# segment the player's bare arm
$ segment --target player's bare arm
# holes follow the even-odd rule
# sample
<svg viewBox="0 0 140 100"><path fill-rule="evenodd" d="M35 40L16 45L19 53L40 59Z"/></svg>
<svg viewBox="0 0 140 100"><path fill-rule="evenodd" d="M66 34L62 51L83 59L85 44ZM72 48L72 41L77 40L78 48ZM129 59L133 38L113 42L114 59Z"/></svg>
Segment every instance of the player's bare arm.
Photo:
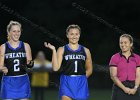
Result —
<svg viewBox="0 0 140 100"><path fill-rule="evenodd" d="M116 85L121 88L124 92L129 94L130 88L125 87L118 78L117 75L117 68L114 66L115 67L111 66L110 69L110 74L111 78Z"/></svg>
<svg viewBox="0 0 140 100"><path fill-rule="evenodd" d="M30 45L28 43L24 43L25 47L26 54L27 60L27 64L31 63L29 62L32 61L32 55Z"/></svg>
<svg viewBox="0 0 140 100"><path fill-rule="evenodd" d="M87 56L86 63L86 76L88 77L92 74L93 68L92 59L91 54L89 49L85 48L86 56Z"/></svg>
<svg viewBox="0 0 140 100"><path fill-rule="evenodd" d="M57 51L58 64L58 68L57 66L56 70L59 70L61 66L62 61L63 59L64 47L59 47Z"/></svg>
<svg viewBox="0 0 140 100"><path fill-rule="evenodd" d="M5 44L2 44L0 47L0 70L5 74L9 73L8 72L8 70L5 66L4 68L4 61L5 49Z"/></svg>
<svg viewBox="0 0 140 100"><path fill-rule="evenodd" d="M62 60L63 50L64 52L63 47L59 47L57 51L57 53L55 48L56 47L50 44L51 43L44 42L44 46L52 50L52 63L53 69L54 71L58 71L60 68Z"/></svg>
<svg viewBox="0 0 140 100"><path fill-rule="evenodd" d="M30 46L28 43L24 43L25 47L26 55L27 61L27 65L25 65L29 68L32 68L34 65L34 61L32 61L32 54Z"/></svg>

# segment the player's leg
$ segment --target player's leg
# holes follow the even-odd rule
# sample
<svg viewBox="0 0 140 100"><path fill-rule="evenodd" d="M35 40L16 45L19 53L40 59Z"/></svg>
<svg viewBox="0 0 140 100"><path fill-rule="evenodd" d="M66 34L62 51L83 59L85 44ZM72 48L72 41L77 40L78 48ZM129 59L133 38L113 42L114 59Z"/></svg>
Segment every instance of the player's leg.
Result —
<svg viewBox="0 0 140 100"><path fill-rule="evenodd" d="M72 100L70 97L66 96L62 96L62 100Z"/></svg>
<svg viewBox="0 0 140 100"><path fill-rule="evenodd" d="M12 99L1 99L4 100L14 100Z"/></svg>

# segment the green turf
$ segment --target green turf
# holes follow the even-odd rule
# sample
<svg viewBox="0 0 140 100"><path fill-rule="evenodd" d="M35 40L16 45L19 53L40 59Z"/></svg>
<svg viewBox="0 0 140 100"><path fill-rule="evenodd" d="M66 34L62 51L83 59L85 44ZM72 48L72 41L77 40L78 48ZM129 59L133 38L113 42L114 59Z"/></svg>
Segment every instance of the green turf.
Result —
<svg viewBox="0 0 140 100"><path fill-rule="evenodd" d="M107 89L102 90L100 89L92 89L94 90L90 90L90 99L88 100L111 100L111 90ZM58 91L53 89L49 89L45 91L45 93L44 100L59 100L57 99L58 97ZM35 100L34 97L34 91L32 91L32 99L30 100Z"/></svg>
<svg viewBox="0 0 140 100"><path fill-rule="evenodd" d="M97 90L90 90L90 99L88 100L111 100L111 90L106 90L108 89L104 90L106 89L102 90L99 90L95 89Z"/></svg>

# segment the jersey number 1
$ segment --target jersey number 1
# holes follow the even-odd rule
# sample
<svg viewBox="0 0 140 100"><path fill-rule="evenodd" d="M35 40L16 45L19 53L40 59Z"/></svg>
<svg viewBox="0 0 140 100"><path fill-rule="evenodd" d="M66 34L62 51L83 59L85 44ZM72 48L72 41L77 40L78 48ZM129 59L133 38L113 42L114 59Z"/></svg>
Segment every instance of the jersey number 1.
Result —
<svg viewBox="0 0 140 100"><path fill-rule="evenodd" d="M19 59L16 59L12 62L14 62L14 70L15 72L20 71L20 68L18 67L20 63L19 64Z"/></svg>
<svg viewBox="0 0 140 100"><path fill-rule="evenodd" d="M75 61L75 68L74 72L77 73L77 69L78 61Z"/></svg>

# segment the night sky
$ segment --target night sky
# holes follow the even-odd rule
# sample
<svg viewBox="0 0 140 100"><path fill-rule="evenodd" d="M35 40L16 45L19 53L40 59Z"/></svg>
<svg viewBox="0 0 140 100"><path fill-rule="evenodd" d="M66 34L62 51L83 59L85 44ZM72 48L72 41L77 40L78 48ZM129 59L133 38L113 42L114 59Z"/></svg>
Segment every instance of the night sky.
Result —
<svg viewBox="0 0 140 100"><path fill-rule="evenodd" d="M49 42L53 44L57 47L64 45L67 42L65 30L69 24L77 24L82 28L81 38L79 43L90 49L92 56L94 64L104 65L108 65L110 59L113 54L120 51L118 43L119 37L122 34L110 27L109 27L92 16L84 13L78 9L77 9L71 4L77 4L87 9L94 15L97 16L107 22L130 34L134 37L136 42L134 42L135 50L136 53L140 54L140 34L139 36L140 30L140 5L139 7L140 1L138 0L0 0L0 38L1 36L0 42L1 44L5 42L7 33L6 32L6 27L10 20L14 20L18 21L22 24L23 28L21 39L22 40L29 43L32 49L34 58L38 50L44 50L46 54L47 58L51 60L51 51L43 47L43 42L45 41ZM10 8L10 10L5 10Z"/></svg>

